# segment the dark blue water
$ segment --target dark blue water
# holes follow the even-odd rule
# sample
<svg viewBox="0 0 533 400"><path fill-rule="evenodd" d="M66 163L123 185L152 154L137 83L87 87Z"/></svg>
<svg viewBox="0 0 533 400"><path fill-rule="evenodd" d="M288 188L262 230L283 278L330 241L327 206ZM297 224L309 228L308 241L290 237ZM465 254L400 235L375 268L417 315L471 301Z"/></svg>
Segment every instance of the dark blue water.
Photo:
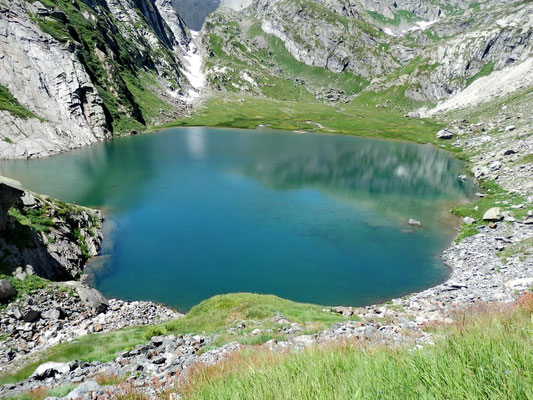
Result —
<svg viewBox="0 0 533 400"><path fill-rule="evenodd" d="M182 128L156 134L119 139L48 159L0 163L0 173L22 181L27 188L80 204L103 207L108 218L105 256L95 262L95 285L108 296L159 301L184 310L213 295L240 291L275 294L293 300L329 305L362 305L402 295L434 285L446 278L448 271L437 256L449 240L454 225L447 212L450 206L466 199L472 190L456 178L461 172L461 163L442 152L426 146L332 135L300 134L285 132ZM411 229L406 222L410 217L423 221L423 229Z"/></svg>

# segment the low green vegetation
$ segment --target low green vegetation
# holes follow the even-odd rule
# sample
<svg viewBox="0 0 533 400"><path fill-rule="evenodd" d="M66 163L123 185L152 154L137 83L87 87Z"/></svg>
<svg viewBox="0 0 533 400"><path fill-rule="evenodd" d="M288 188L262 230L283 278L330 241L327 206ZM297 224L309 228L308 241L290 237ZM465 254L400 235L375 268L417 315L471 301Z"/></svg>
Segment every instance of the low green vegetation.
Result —
<svg viewBox="0 0 533 400"><path fill-rule="evenodd" d="M200 368L193 373L189 382L183 389L187 400L260 399L295 399L426 399L533 399L533 350L532 345L533 327L530 308L507 314L487 315L454 327L449 335L435 345L413 350L402 347L376 347L368 348L355 343L338 344L285 355L276 355L266 351L242 352L227 362L213 367Z"/></svg>
<svg viewBox="0 0 533 400"><path fill-rule="evenodd" d="M389 112L366 103L364 99L347 104L337 105L330 105L314 102L295 102L256 97L227 96L226 98L213 98L196 114L189 118L180 120L165 126L204 126L241 128L254 129L261 126L269 128L296 131L352 134L360 136L407 140L419 143L426 143L434 140L436 132L440 129L440 125L429 121L404 118L403 114Z"/></svg>
<svg viewBox="0 0 533 400"><path fill-rule="evenodd" d="M50 228L54 226L54 222L48 215L47 208L43 207L38 209L22 209L20 210L12 207L9 211L9 215L17 220L21 225L30 227L32 229L37 232L43 232L48 233L50 232Z"/></svg>
<svg viewBox="0 0 533 400"><path fill-rule="evenodd" d="M522 262L525 260L526 256L533 254L533 238L529 238L510 245L503 250L498 254L502 260L505 265L509 259L516 257Z"/></svg>
<svg viewBox="0 0 533 400"><path fill-rule="evenodd" d="M490 75L494 70L494 68L495 62L491 62L486 64L485 64L478 73L477 73L466 81L466 86L468 86L476 80L482 77Z"/></svg>
<svg viewBox="0 0 533 400"><path fill-rule="evenodd" d="M29 118L37 118L31 111L27 110L24 106L19 103L8 89L4 86L0 84L0 110L5 110L16 116L18 116L26 119ZM12 143L9 138L4 138L3 140L8 143Z"/></svg>
<svg viewBox="0 0 533 400"><path fill-rule="evenodd" d="M307 333L319 331L330 325L348 319L340 315L322 311L323 307L316 305L297 303L274 296L240 293L213 297L194 307L182 318L159 325L143 327L133 327L108 333L83 336L74 341L60 344L49 349L42 354L38 361L29 364L17 372L0 376L0 385L7 383L20 381L31 375L37 366L47 361L67 362L75 359L87 361L109 361L115 358L117 352L128 350L156 335L167 334L218 334L215 347L231 341L237 341L248 344L259 344L274 338L282 339L283 335L276 330L282 326L271 321L279 312L291 321L303 325ZM272 333L254 337L249 333L256 328L265 330L272 329ZM245 328L237 331L228 330L243 321L248 321Z"/></svg>

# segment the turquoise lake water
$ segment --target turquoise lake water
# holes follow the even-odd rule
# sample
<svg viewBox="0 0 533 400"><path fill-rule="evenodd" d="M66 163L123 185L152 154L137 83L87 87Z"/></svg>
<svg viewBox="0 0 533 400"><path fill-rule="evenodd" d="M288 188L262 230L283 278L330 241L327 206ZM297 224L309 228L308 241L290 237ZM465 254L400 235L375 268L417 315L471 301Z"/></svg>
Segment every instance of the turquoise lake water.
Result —
<svg viewBox="0 0 533 400"><path fill-rule="evenodd" d="M473 189L456 178L462 171L462 164L445 153L428 146L343 136L270 131L199 128L178 128L154 134L118 139L51 158L0 163L0 174L20 180L26 188L82 205L103 207L107 218L103 255L93 263L96 287L108 296L130 299L159 301L184 311L212 295L234 292L250 292L274 294L293 300L328 305L363 305L399 296L437 284L447 278L448 270L437 256L451 239L455 222L446 210L469 197ZM410 228L407 223L409 218L421 220L423 229Z"/></svg>

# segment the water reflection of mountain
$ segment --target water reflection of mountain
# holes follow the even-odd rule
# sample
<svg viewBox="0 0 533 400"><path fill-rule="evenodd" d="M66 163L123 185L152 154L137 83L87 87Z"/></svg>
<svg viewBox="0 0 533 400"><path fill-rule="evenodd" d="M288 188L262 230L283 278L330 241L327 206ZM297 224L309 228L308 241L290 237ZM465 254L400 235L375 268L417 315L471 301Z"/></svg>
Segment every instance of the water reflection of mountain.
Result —
<svg viewBox="0 0 533 400"><path fill-rule="evenodd" d="M314 187L332 194L353 199L358 203L403 215L423 217L430 203L468 197L472 190L471 184L457 180L457 175L461 173L461 163L446 154L430 147L379 141L362 140L350 146L345 143L322 141L311 151L305 149L287 154L278 151L270 153L269 159L259 160L248 167L246 174L266 185L277 188L291 188Z"/></svg>

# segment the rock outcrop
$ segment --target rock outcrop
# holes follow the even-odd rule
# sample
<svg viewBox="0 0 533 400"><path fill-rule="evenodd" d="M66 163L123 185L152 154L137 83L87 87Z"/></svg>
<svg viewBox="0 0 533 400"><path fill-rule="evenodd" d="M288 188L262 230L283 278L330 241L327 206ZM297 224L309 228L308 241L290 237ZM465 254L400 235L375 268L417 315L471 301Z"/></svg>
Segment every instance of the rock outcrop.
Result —
<svg viewBox="0 0 533 400"><path fill-rule="evenodd" d="M92 257L97 255L102 238L101 232L102 218L100 211L65 203L51 198L20 190L19 196L3 216L6 221L0 240L0 257L2 268L1 272L23 276L36 274L41 277L54 280L64 280L73 279L80 276L87 261Z"/></svg>

